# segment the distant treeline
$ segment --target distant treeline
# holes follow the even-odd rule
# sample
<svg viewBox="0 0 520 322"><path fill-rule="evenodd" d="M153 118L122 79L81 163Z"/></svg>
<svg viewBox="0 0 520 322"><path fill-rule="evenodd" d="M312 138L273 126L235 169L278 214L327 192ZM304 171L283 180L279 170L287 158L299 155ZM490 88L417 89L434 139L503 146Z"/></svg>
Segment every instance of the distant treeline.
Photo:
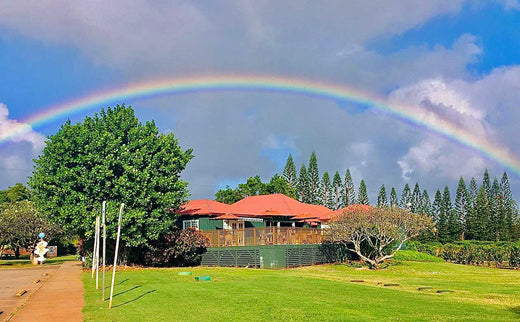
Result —
<svg viewBox="0 0 520 322"><path fill-rule="evenodd" d="M480 186L475 178L470 178L469 187L461 176L459 180L454 203L448 187L436 190L432 201L427 190L421 190L419 183L415 184L413 190L407 182L399 196L396 189L392 186L389 194L384 184L380 188L375 206L383 207L399 207L408 209L412 212L431 216L436 226L436 231L429 235L420 236L422 240L433 240L444 242L469 239L474 240L518 240L520 236L519 212L517 202L513 199L506 171L500 180L496 178L491 179L487 170L485 170ZM230 204L249 196L281 193L306 203L322 205L334 210L354 204L370 204L365 181L361 180L357 192L348 168L342 177L337 170L332 177L326 171L320 176L316 154L313 150L308 165L302 164L298 173L291 154L289 155L282 175L276 174L267 182L262 182L259 176L250 177L247 181L234 188L227 187L218 191L215 195L217 201Z"/></svg>

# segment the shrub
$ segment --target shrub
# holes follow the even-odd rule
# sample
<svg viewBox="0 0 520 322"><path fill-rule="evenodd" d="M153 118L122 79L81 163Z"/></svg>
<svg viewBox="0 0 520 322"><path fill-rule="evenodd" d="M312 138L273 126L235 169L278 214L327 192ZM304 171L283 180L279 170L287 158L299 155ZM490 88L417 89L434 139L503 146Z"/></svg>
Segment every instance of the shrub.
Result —
<svg viewBox="0 0 520 322"><path fill-rule="evenodd" d="M407 250L399 250L394 257L394 260L399 261L408 261L429 262L442 262L442 258L436 257L431 255L427 253L422 253L417 251Z"/></svg>
<svg viewBox="0 0 520 322"><path fill-rule="evenodd" d="M513 267L520 267L520 244L516 244L511 247L509 255L509 265Z"/></svg>
<svg viewBox="0 0 520 322"><path fill-rule="evenodd" d="M142 257L138 261L145 265L159 267L186 266L195 266L200 265L202 257L206 250L209 243L206 237L198 231L191 229L175 229L169 234L164 236L152 244L150 248L146 249L142 252Z"/></svg>
<svg viewBox="0 0 520 322"><path fill-rule="evenodd" d="M486 264L489 266L493 265L498 268L508 262L510 266L516 267L520 267L520 244L516 244L504 242L463 241L446 244L422 244L415 241L407 244L407 249L414 250L430 254L437 254L446 261L461 264L467 264L482 265Z"/></svg>

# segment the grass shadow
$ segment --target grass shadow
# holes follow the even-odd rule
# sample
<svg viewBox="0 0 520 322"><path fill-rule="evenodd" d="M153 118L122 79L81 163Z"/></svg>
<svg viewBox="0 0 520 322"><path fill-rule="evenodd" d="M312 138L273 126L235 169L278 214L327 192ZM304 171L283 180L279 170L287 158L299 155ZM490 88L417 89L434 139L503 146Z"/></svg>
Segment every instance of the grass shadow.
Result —
<svg viewBox="0 0 520 322"><path fill-rule="evenodd" d="M123 279L125 280L121 280L120 282L114 284L114 286L120 285L130 280L128 279ZM111 284L110 286L109 284L105 286L105 289L109 289L111 288Z"/></svg>
<svg viewBox="0 0 520 322"><path fill-rule="evenodd" d="M113 308L117 308L118 307L123 306L136 301L151 293L156 292L156 290L155 289L146 292L131 300L129 300L123 303L113 306Z"/></svg>
<svg viewBox="0 0 520 322"><path fill-rule="evenodd" d="M517 307L513 307L509 308L509 310L518 315L520 315L520 306L515 306Z"/></svg>
<svg viewBox="0 0 520 322"><path fill-rule="evenodd" d="M129 290L122 291L113 295L112 297L116 297L132 291L137 289L141 287L143 285L137 285L133 287L128 289ZM107 300L109 299L108 297Z"/></svg>

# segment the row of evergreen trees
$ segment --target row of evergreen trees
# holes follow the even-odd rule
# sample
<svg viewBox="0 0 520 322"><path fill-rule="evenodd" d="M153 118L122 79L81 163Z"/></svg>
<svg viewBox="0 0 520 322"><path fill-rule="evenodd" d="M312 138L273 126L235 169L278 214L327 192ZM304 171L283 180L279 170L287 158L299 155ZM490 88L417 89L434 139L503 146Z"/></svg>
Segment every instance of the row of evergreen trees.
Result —
<svg viewBox="0 0 520 322"><path fill-rule="evenodd" d="M342 208L357 203L369 205L369 200L366 186L364 180L361 180L357 196L355 191L353 181L349 169L347 169L343 178L337 170L331 179L329 172L324 172L320 179L317 158L314 150L311 154L308 166L301 164L298 175L294 163L292 155L289 155L283 172L283 177L287 183L295 192L296 199L306 203L323 205L334 210Z"/></svg>
<svg viewBox="0 0 520 322"><path fill-rule="evenodd" d="M437 190L432 203L427 190L421 190L417 182L413 190L406 183L399 197L395 188L391 188L389 197L384 184L380 188L376 205L380 207L390 207L395 206L408 209L412 212L429 215L435 223L436 229L435 239L443 242L468 239L477 240L510 240L515 238L515 227L518 223L518 209L517 204L512 195L507 174L505 171L500 181L495 177L492 182L486 169L481 185L477 185L476 179L471 177L469 188L462 177L460 178L454 203L452 203L451 194L447 185L443 192ZM295 190L297 199L305 203L320 204L332 209L338 209L356 203L369 205L369 201L365 181L361 180L356 198L354 185L348 168L342 178L337 170L332 180L326 171L320 179L316 154L312 152L307 168L303 163L297 176L292 155L288 157L283 173L283 177L289 186Z"/></svg>

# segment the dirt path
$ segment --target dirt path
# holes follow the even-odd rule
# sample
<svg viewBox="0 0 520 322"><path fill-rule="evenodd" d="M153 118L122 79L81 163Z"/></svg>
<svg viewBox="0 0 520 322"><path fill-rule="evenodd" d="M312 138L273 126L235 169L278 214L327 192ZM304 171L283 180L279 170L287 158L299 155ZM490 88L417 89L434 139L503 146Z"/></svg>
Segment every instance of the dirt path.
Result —
<svg viewBox="0 0 520 322"><path fill-rule="evenodd" d="M83 297L84 293L83 285L81 281L81 275L82 271L80 262L75 262L69 261L63 263L44 283L41 288L35 291L22 308L14 316L10 321L50 321L54 322L63 321L82 321L83 317L82 310L84 303Z"/></svg>
<svg viewBox="0 0 520 322"><path fill-rule="evenodd" d="M58 270L59 266L55 265L44 266L40 266L21 268L10 268L0 269L0 313L0 322L9 319L10 315L15 312L17 308L23 305L30 296L31 296ZM16 296L15 294L22 290L26 290L25 294L21 296Z"/></svg>

